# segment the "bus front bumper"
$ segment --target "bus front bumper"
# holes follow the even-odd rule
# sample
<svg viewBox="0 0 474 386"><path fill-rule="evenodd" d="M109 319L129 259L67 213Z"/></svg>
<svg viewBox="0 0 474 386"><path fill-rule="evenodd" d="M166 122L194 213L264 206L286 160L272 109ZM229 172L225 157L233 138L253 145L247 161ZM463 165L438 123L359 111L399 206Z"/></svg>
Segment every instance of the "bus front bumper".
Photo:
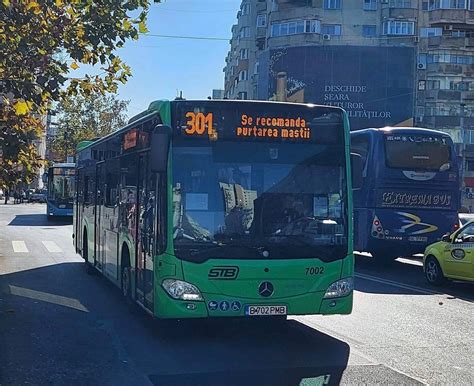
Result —
<svg viewBox="0 0 474 386"><path fill-rule="evenodd" d="M155 316L161 319L213 318L234 317L247 317L249 318L260 317L264 318L266 316L249 316L250 306L272 306L277 307L286 306L286 315L303 315L320 314L324 315L339 314L351 314L353 303L353 292L347 296L338 298L324 299L325 291L308 293L302 295L276 299L251 299L233 298L217 294L203 293L204 301L192 301L176 300L169 297L161 288L156 290L162 293L158 294L158 303L155 308L156 309Z"/></svg>

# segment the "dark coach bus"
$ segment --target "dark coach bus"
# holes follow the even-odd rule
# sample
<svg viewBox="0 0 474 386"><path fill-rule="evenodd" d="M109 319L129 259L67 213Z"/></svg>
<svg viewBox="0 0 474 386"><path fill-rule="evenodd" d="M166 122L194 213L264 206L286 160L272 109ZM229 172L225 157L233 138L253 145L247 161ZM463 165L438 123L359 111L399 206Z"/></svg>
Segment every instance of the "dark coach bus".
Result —
<svg viewBox="0 0 474 386"><path fill-rule="evenodd" d="M427 245L440 239L444 233L452 231L457 223L457 214L460 204L459 174L458 165L453 143L449 135L438 131L415 128L388 128L370 129L351 132L351 152L361 155L363 163L363 182L360 189L354 189L354 250L369 252L378 259L392 260L398 257L422 253Z"/></svg>

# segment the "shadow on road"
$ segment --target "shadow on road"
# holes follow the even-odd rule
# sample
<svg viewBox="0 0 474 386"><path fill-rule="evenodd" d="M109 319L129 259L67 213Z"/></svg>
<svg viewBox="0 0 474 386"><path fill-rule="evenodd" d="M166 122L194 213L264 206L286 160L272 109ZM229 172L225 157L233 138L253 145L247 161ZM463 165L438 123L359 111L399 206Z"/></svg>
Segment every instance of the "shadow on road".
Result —
<svg viewBox="0 0 474 386"><path fill-rule="evenodd" d="M414 295L431 295L434 293L446 294L449 298L454 299L458 298L470 302L474 302L473 291L474 283L455 281L448 281L442 285L437 287L429 285L426 281L424 276L423 267L419 264L412 264L405 262L412 259L415 262L421 262L421 259L412 258L405 261L395 261L393 263L383 264L378 263L372 258L357 254L355 262L356 280L355 288L359 291L369 293L397 294Z"/></svg>
<svg viewBox="0 0 474 386"><path fill-rule="evenodd" d="M14 219L7 225L12 226L49 226L72 225L72 218L68 217L61 217L53 218L49 220L46 214L26 214L24 215L16 215Z"/></svg>
<svg viewBox="0 0 474 386"><path fill-rule="evenodd" d="M346 343L292 320L282 323L269 323L259 320L201 320L170 323L161 323L125 304L118 289L102 277L86 275L82 263L64 263L0 276L0 342L3 367L3 382L19 384L33 380L37 384L66 384L68 380L78 384L142 384L140 376L159 386L190 385L301 385L338 384L348 364L350 349Z"/></svg>

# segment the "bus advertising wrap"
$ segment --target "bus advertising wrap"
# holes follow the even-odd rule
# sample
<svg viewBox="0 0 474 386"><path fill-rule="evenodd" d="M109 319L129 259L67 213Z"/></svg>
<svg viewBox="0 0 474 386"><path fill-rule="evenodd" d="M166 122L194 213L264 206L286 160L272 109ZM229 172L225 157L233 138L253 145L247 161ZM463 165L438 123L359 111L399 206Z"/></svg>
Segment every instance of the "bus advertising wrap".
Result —
<svg viewBox="0 0 474 386"><path fill-rule="evenodd" d="M444 193L426 193L406 191L398 189L389 189L387 190L379 190L377 194L377 206L383 208L403 208L426 209L444 209L449 210L453 209L456 204L452 197L450 192Z"/></svg>
<svg viewBox="0 0 474 386"><path fill-rule="evenodd" d="M352 130L369 127L379 127L408 123L413 116L414 49L406 47L381 47L315 46L305 46L270 50L262 54L259 61L258 99L281 100L281 96L289 102L311 103L341 107L348 112Z"/></svg>

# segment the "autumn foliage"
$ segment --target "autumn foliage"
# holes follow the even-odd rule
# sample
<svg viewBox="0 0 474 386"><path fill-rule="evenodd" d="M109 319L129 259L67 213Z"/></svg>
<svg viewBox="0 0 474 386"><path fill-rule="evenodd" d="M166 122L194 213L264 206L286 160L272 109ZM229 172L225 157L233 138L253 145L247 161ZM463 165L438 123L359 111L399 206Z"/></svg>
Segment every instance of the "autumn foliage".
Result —
<svg viewBox="0 0 474 386"><path fill-rule="evenodd" d="M0 168L8 169L0 172L0 184L15 184L20 178L27 182L40 162L31 143L31 139L40 136L44 128L41 119L55 103L68 96L115 92L119 83L125 83L131 74L131 69L113 52L130 39L138 39L139 33L146 33L146 17L150 4L150 0L43 0L39 1L19 0L0 0L0 155L3 151ZM94 74L84 73L74 78L74 71L86 65L94 65Z"/></svg>

